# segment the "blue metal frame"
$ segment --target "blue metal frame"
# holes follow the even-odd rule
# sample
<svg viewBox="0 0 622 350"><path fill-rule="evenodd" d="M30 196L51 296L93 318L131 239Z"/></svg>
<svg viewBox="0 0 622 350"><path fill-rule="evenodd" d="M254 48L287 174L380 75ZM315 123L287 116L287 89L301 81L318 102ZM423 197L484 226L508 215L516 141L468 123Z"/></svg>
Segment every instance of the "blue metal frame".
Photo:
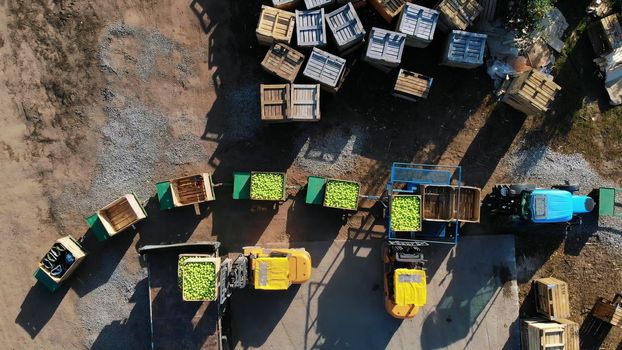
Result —
<svg viewBox="0 0 622 350"><path fill-rule="evenodd" d="M451 185L453 179L458 187L462 186L462 170L460 166L449 166L420 164L400 163L394 162L391 168L390 179L387 185L387 191L390 203L392 195L405 193L412 194L419 194L420 189L419 185ZM390 210L387 215L387 219L386 226L388 239L395 240L422 241L432 243L457 244L460 224L457 219L450 222L444 222L422 221L422 228L421 232L396 232L391 229ZM453 231L453 235L447 234ZM400 188L405 186L405 189Z"/></svg>

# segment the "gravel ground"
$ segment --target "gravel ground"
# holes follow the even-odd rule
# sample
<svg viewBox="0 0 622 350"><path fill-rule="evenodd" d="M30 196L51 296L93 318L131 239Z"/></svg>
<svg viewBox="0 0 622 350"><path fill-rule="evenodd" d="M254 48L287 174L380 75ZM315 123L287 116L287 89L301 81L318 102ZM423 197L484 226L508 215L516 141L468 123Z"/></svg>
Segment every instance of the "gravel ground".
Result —
<svg viewBox="0 0 622 350"><path fill-rule="evenodd" d="M335 177L341 174L346 174L356 169L358 156L361 152L366 135L362 128L356 126L349 129L332 129L325 133L318 132L307 138L296 158L295 165L314 175L331 177Z"/></svg>

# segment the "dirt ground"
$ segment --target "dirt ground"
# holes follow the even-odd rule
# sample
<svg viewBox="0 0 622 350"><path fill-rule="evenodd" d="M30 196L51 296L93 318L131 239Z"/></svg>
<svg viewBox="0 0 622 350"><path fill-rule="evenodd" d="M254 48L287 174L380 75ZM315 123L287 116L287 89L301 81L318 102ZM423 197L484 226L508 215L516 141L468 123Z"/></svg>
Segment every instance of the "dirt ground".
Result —
<svg viewBox="0 0 622 350"><path fill-rule="evenodd" d="M406 48L403 67L435 77L430 99L416 104L391 97L392 78L350 56L351 72L338 96L322 94L322 122L311 125L261 125L258 119L258 83L278 82L260 69L259 63L267 48L257 45L254 31L260 5L256 2L145 0L80 1L0 0L0 163L0 183L5 192L0 207L2 264L5 268L0 305L5 311L0 318L0 337L7 348L145 348L149 337L146 280L136 248L146 244L217 239L231 252L244 245L266 242L331 240L359 235L380 238L383 233L380 209L371 202L362 202L363 210L345 221L339 212L304 205L304 195L291 188L289 200L277 208L230 199L232 171L261 170L287 171L289 185L303 185L310 174L361 181L364 194L381 195L392 161L455 165L462 165L464 183L489 189L495 183L512 181L512 170L499 165L507 153L534 145L552 145L558 152L582 152L602 177L620 184L622 152L606 152L605 142L590 143L598 137L578 137L586 128L602 136L597 124L586 126L571 117L585 106L568 103L577 96L564 93L551 114L526 117L491 98L492 84L484 69L460 70L439 66L443 37L437 38L427 50ZM582 323L597 296L611 297L622 288L619 250L598 238L597 229L575 235L581 243L570 252L562 234L554 227L541 236L523 235L517 238L517 257L528 265L518 279L524 299L531 277L552 275L569 281L573 320ZM73 278L53 296L35 284L31 275L36 263L56 238L66 234L81 237L88 232L83 218L128 191L147 201L148 218L136 231L100 244L87 237L84 243L90 255ZM226 184L216 190L217 200L196 217L190 207L159 213L153 185L159 181L204 170L213 173L214 181ZM581 76L563 75L563 89L588 75L598 97L604 96L596 77L581 70ZM365 26L386 26L372 8L359 11ZM614 329L601 345L609 349L619 346L622 331ZM567 61L591 73L591 58L584 54ZM528 298L521 311L527 316L531 312ZM573 52L585 52L580 39ZM581 18L568 18L574 29ZM599 114L616 112L603 106ZM611 232L620 236L618 223Z"/></svg>

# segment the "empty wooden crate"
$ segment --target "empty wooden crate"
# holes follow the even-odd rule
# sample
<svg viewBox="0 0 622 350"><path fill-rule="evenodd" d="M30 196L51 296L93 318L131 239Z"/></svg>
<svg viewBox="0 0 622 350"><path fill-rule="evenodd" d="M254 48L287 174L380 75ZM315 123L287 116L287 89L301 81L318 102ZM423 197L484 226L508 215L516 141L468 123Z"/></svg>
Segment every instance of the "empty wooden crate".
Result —
<svg viewBox="0 0 622 350"><path fill-rule="evenodd" d="M326 46L327 41L326 34L325 13L323 8L317 10L295 11L296 19L297 45L302 48L319 46L318 47Z"/></svg>
<svg viewBox="0 0 622 350"><path fill-rule="evenodd" d="M313 48L308 61L304 70L303 75L320 83L321 87L333 93L337 92L343 82L343 78L345 73L346 60L340 57L336 56L317 48Z"/></svg>
<svg viewBox="0 0 622 350"><path fill-rule="evenodd" d="M551 320L562 319L570 317L568 286L566 282L555 278L550 277L538 279L533 282L534 293L536 300L536 311Z"/></svg>
<svg viewBox="0 0 622 350"><path fill-rule="evenodd" d="M334 4L335 0L304 0L307 10L319 9L320 8L330 6Z"/></svg>
<svg viewBox="0 0 622 350"><path fill-rule="evenodd" d="M87 223L97 240L103 241L121 232L147 217L146 211L134 194L126 194L107 205L86 219Z"/></svg>
<svg viewBox="0 0 622 350"><path fill-rule="evenodd" d="M479 4L477 0L441 0L436 8L441 14L439 25L439 29L448 32L455 29L460 30L464 30L468 27L473 24L473 22L482 11L483 7Z"/></svg>
<svg viewBox="0 0 622 350"><path fill-rule="evenodd" d="M305 121L314 122L320 120L320 84L292 84L290 90L290 107L287 119L291 121Z"/></svg>
<svg viewBox="0 0 622 350"><path fill-rule="evenodd" d="M347 3L347 4L331 12L326 15L326 20L332 36L336 43L337 48L341 53L363 42L366 33L352 3Z"/></svg>
<svg viewBox="0 0 622 350"><path fill-rule="evenodd" d="M433 39L439 17L439 12L422 6L410 3L406 3L402 11L397 24L396 31L407 35L406 40L406 45L411 47L424 48L428 46Z"/></svg>
<svg viewBox="0 0 622 350"><path fill-rule="evenodd" d="M295 8L301 1L302 0L272 0L272 3L275 8L277 8L285 10L290 10Z"/></svg>
<svg viewBox="0 0 622 350"><path fill-rule="evenodd" d="M290 43L293 33L295 25L295 14L290 12L263 5L256 31L257 38L260 44L267 45L271 45L275 42L281 42Z"/></svg>
<svg viewBox="0 0 622 350"><path fill-rule="evenodd" d="M612 302L604 298L599 298L593 308L592 313L593 316L612 325L617 327L622 328L622 294L616 294Z"/></svg>
<svg viewBox="0 0 622 350"><path fill-rule="evenodd" d="M534 318L535 319L521 320L521 349L526 350L566 350L565 330L566 326L555 322Z"/></svg>
<svg viewBox="0 0 622 350"><path fill-rule="evenodd" d="M406 0L368 0L371 4L381 16L387 22L391 23L393 19L399 14L405 4Z"/></svg>
<svg viewBox="0 0 622 350"><path fill-rule="evenodd" d="M431 86L432 86L433 78L425 76L421 74L401 69L400 69L394 86L393 93L394 96L417 102L418 99L425 99L428 97Z"/></svg>
<svg viewBox="0 0 622 350"><path fill-rule="evenodd" d="M487 36L483 34L467 32L457 30L453 30L448 37L442 64L453 67L470 69L477 67L483 64Z"/></svg>
<svg viewBox="0 0 622 350"><path fill-rule="evenodd" d="M261 114L261 120L268 122L283 122L287 120L287 118L290 102L290 84L260 84Z"/></svg>
<svg viewBox="0 0 622 350"><path fill-rule="evenodd" d="M156 188L161 210L167 210L176 207L191 205L195 206L195 214L200 214L198 204L204 202L215 200L214 187L210 173L202 173L196 175L186 176L157 183Z"/></svg>
<svg viewBox="0 0 622 350"><path fill-rule="evenodd" d="M423 198L422 207L423 219L429 221L435 221L444 222L455 221L477 223L480 221L480 209L481 189L475 187L463 186L427 185L423 185L421 191Z"/></svg>
<svg viewBox="0 0 622 350"><path fill-rule="evenodd" d="M272 74L289 82L294 82L295 79L304 62L305 55L282 43L275 43L268 51L261 64L263 69Z"/></svg>
<svg viewBox="0 0 622 350"><path fill-rule="evenodd" d="M536 114L547 111L550 105L555 98L561 87L554 82L550 77L539 71L535 70L531 70L522 74L519 76L505 82L500 89L504 94L501 100L516 109L528 115Z"/></svg>
<svg viewBox="0 0 622 350"><path fill-rule="evenodd" d="M405 34L395 32L375 27L373 27L370 32L367 47L364 58L365 61L373 64L391 68L396 67L400 64L405 44L406 36Z"/></svg>
<svg viewBox="0 0 622 350"><path fill-rule="evenodd" d="M567 319L559 319L554 321L565 326L564 336L565 342L565 346L564 350L580 350L579 326L577 323Z"/></svg>
<svg viewBox="0 0 622 350"><path fill-rule="evenodd" d="M56 240L52 247L44 257L40 261L37 268L34 273L34 277L50 291L53 292L57 290L64 281L68 279L82 262L87 254L86 252L77 240L70 236L65 236Z"/></svg>

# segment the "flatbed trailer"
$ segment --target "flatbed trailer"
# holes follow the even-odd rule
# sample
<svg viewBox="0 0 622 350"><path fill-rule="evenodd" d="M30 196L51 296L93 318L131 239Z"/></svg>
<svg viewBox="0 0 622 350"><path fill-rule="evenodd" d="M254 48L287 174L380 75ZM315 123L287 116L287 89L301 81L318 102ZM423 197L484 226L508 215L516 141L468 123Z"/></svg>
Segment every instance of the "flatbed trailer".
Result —
<svg viewBox="0 0 622 350"><path fill-rule="evenodd" d="M180 254L207 254L218 258L219 242L202 242L200 243L187 243L164 245L151 245L140 248L139 253L144 256L148 264L148 273L150 308L151 349L201 349L220 350L229 349L228 338L228 319L227 315L228 295L221 289L227 287L226 283L220 284L217 300L213 301L188 302L183 300L181 290L178 285L178 259ZM221 264L220 276L227 276L228 270L226 264Z"/></svg>

